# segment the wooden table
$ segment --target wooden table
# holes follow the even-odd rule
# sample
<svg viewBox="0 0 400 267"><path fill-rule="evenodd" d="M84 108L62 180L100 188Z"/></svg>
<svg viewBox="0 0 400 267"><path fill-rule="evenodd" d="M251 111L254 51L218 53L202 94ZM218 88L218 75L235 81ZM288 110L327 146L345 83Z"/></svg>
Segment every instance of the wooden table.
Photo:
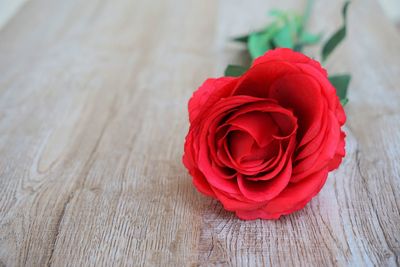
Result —
<svg viewBox="0 0 400 267"><path fill-rule="evenodd" d="M0 266L108 266L112 265L181 266L211 265L254 266L275 265L288 266L394 266L400 263L400 36L374 0L354 0L349 11L349 37L326 65L331 72L348 71L353 74L347 109L347 155L341 167L331 175L321 193L301 211L276 221L241 221L222 209L220 204L200 195L194 188L181 160L184 138L188 127L186 106L188 98L207 76L220 76L227 63L240 63L242 47L228 42L229 37L255 29L265 23L267 10L273 7L301 9L304 3L293 0L274 1L204 0L122 0L116 1L84 0L30 0L0 33ZM324 29L330 33L341 24L340 1L317 1L310 26L318 32ZM309 49L309 55L317 56L317 49Z"/></svg>

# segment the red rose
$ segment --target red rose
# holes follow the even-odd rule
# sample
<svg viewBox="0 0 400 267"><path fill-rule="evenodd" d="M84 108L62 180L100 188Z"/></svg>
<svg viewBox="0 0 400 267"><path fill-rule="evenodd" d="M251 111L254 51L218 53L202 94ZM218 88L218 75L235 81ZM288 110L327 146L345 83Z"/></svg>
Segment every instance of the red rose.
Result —
<svg viewBox="0 0 400 267"><path fill-rule="evenodd" d="M287 49L275 49L256 59L250 69L240 77L224 77L216 79L208 79L193 95L189 102L189 111L190 127L185 144L183 162L193 178L193 182L199 191L220 201L227 210L236 212L239 218L248 220L260 218L265 219L275 219L303 208L320 190L325 182L329 171L337 168L345 154L345 134L341 130L341 126L345 123L346 117L335 90L327 78L327 72L315 61L300 53Z"/></svg>

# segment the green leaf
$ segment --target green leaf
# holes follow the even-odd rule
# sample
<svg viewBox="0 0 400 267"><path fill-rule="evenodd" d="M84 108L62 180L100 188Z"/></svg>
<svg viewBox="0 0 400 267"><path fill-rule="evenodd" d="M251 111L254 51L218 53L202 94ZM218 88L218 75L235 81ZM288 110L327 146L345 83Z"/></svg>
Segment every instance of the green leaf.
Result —
<svg viewBox="0 0 400 267"><path fill-rule="evenodd" d="M287 24L278 31L273 39L274 44L278 47L292 48L294 47L293 36L295 33L296 32L292 32L292 28L290 24Z"/></svg>
<svg viewBox="0 0 400 267"><path fill-rule="evenodd" d="M301 19L299 20L300 17L296 14L292 12L286 12L279 10L272 10L269 14L277 18L276 22L275 20L276 30L275 37L273 38L273 42L276 47L280 47L293 48L294 46L294 41L300 26L298 23L301 23Z"/></svg>
<svg viewBox="0 0 400 267"><path fill-rule="evenodd" d="M279 26L278 23L272 23L262 32L257 32L250 34L247 45L250 54L252 58L253 59L254 59L262 55L267 51L271 49L275 48L271 41L272 41L272 38L276 35L279 30Z"/></svg>
<svg viewBox="0 0 400 267"><path fill-rule="evenodd" d="M249 37L247 45L248 45L248 49L250 54L253 59L258 57L262 55L267 51L270 49L269 40L270 39L268 35L264 33L251 33Z"/></svg>
<svg viewBox="0 0 400 267"><path fill-rule="evenodd" d="M242 35L244 36L240 36L233 38L233 41L245 43L249 42L248 41L249 35Z"/></svg>
<svg viewBox="0 0 400 267"><path fill-rule="evenodd" d="M328 57L333 51L340 43L345 37L346 35L346 31L347 13L348 7L350 3L351 2L347 1L344 4L342 11L343 20L343 24L341 28L334 33L328 40L323 47L322 54L322 61L325 61Z"/></svg>
<svg viewBox="0 0 400 267"><path fill-rule="evenodd" d="M348 102L349 101L348 98L346 98L341 100L340 99L340 103L343 105L341 106L345 106Z"/></svg>
<svg viewBox="0 0 400 267"><path fill-rule="evenodd" d="M329 77L329 80L336 90L336 92L338 96L341 101L345 101L346 104L347 102L347 91L351 78L352 77L348 74L343 74L341 75L334 75Z"/></svg>
<svg viewBox="0 0 400 267"><path fill-rule="evenodd" d="M293 22L296 28L296 32L299 33L301 33L303 29L303 16L296 14L294 14L293 18Z"/></svg>
<svg viewBox="0 0 400 267"><path fill-rule="evenodd" d="M321 38L321 34L313 34L306 32L302 32L301 36L300 37L300 43L304 45L311 45L315 44L319 42Z"/></svg>
<svg viewBox="0 0 400 267"><path fill-rule="evenodd" d="M235 65L228 65L226 69L225 68L224 76L227 76L236 77L240 76L247 71L247 68L241 66Z"/></svg>
<svg viewBox="0 0 400 267"><path fill-rule="evenodd" d="M296 14L293 14L288 17L287 23L289 26L292 33L292 37L297 36L299 32L301 26L298 24L301 23L301 18L300 16Z"/></svg>

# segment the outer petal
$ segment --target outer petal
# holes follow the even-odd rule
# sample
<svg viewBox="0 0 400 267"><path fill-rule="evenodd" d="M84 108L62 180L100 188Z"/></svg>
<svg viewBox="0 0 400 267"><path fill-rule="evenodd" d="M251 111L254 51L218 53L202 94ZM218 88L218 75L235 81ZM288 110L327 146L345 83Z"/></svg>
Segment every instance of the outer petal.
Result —
<svg viewBox="0 0 400 267"><path fill-rule="evenodd" d="M337 106L335 112L335 114L337 118L340 125L344 125L344 124L346 121L346 115L344 111L343 107L339 101L338 97L337 99Z"/></svg>
<svg viewBox="0 0 400 267"><path fill-rule="evenodd" d="M294 176L292 181L297 181L303 179L313 173L323 168L325 168L334 157L336 150L340 140L340 127L337 122L334 118L334 116L330 111L329 116L329 126L326 131L325 136L323 143L317 152L306 158L301 160L294 168L293 172Z"/></svg>
<svg viewBox="0 0 400 267"><path fill-rule="evenodd" d="M319 62L312 59L308 57L301 53L293 51L293 50L286 48L278 48L276 49L267 51L264 55L260 57L255 60L254 61L252 65L253 66L263 63L277 61L281 61L295 63L302 63L310 65L327 77L327 73L325 69L323 68Z"/></svg>
<svg viewBox="0 0 400 267"><path fill-rule="evenodd" d="M198 169L195 162L194 161L194 157L196 153L196 152L193 151L193 131L189 131L189 132L186 138L185 145L185 152L183 156L183 162L185 166L189 171L190 174L193 178L193 183L199 191L206 195L210 196L215 198L215 195L213 191L204 176Z"/></svg>
<svg viewBox="0 0 400 267"><path fill-rule="evenodd" d="M227 85L234 84L239 78L229 77L222 77L215 79L207 79L193 94L189 101L189 120L191 124L198 116L201 112L209 108L222 97L230 95L231 91L230 87Z"/></svg>
<svg viewBox="0 0 400 267"><path fill-rule="evenodd" d="M216 196L214 192L202 173L197 169L195 168L190 171L191 176L192 174L193 179L193 183L198 190L202 193L208 196L210 196L214 198L216 198Z"/></svg>
<svg viewBox="0 0 400 267"><path fill-rule="evenodd" d="M303 143L305 138L309 140L317 135L320 127L324 102L321 93L321 89L320 85L308 76L300 73L298 74L287 75L276 80L270 88L269 97L277 100L280 104L288 109L292 109L295 115L298 119L299 128L297 128ZM298 89L302 87L302 91Z"/></svg>
<svg viewBox="0 0 400 267"><path fill-rule="evenodd" d="M236 79L231 77L222 77L217 79L211 78L206 80L193 94L188 104L189 116L189 121L192 123L201 111L205 103L209 100L211 95L216 93L222 89L228 84Z"/></svg>
<svg viewBox="0 0 400 267"><path fill-rule="evenodd" d="M215 194L218 199L223 205L225 209L230 211L247 210L257 209L265 205L265 202L256 202L249 200L242 196L238 195L228 194L216 188L212 188Z"/></svg>
<svg viewBox="0 0 400 267"><path fill-rule="evenodd" d="M298 183L291 184L282 191L278 196L267 203L266 205L259 209L251 210L243 210L235 211L238 217L245 220L264 219L278 219L281 215L285 215L301 209L320 191L326 180L328 173L327 168L314 174Z"/></svg>
<svg viewBox="0 0 400 267"><path fill-rule="evenodd" d="M306 203L310 201L321 189L327 178L328 172L327 168L315 173L304 179L300 182L296 183L292 183L282 191L283 192L269 202L263 208L264 211L271 214L288 214L300 209L304 207Z"/></svg>
<svg viewBox="0 0 400 267"><path fill-rule="evenodd" d="M342 131L340 137L340 138L336 151L334 158L330 161L328 168L329 168L329 171L331 171L338 168L342 160L345 155L345 138L346 134Z"/></svg>
<svg viewBox="0 0 400 267"><path fill-rule="evenodd" d="M296 65L289 62L281 61L277 61L275 62L267 62L256 65L252 67L244 74L238 80L233 92L234 95L246 95L264 98L269 98L268 94L270 86L280 77L291 74L296 74L300 73L300 69Z"/></svg>

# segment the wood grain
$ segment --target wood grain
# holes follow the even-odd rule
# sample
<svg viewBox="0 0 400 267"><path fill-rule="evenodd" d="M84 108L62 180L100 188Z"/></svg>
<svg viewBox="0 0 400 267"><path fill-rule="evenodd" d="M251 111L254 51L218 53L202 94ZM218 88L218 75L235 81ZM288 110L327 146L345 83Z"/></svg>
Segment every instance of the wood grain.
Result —
<svg viewBox="0 0 400 267"><path fill-rule="evenodd" d="M0 29L6 25L8 21L12 19L14 16L28 0L0 0Z"/></svg>
<svg viewBox="0 0 400 267"><path fill-rule="evenodd" d="M353 0L349 16L349 38L333 55L327 66L332 72L349 71L353 76L347 109L347 155L340 169L331 174L322 192L303 210L277 221L241 221L222 209L220 204L200 195L193 187L190 179L181 163L184 137L187 129L186 103L193 91L206 77L220 75L227 63L240 63L241 47L228 42L229 37L255 29L265 22L265 11L273 7L301 9L302 2L286 0L274 5L272 1L201 0L108 1L104 0L70 1L32 0L0 31L0 266L206 266L215 265L240 266L400 266L400 53L400 37L373 0ZM331 33L340 23L340 1L317 1L310 27L317 31L326 29ZM317 49L309 49L310 55L317 55Z"/></svg>

